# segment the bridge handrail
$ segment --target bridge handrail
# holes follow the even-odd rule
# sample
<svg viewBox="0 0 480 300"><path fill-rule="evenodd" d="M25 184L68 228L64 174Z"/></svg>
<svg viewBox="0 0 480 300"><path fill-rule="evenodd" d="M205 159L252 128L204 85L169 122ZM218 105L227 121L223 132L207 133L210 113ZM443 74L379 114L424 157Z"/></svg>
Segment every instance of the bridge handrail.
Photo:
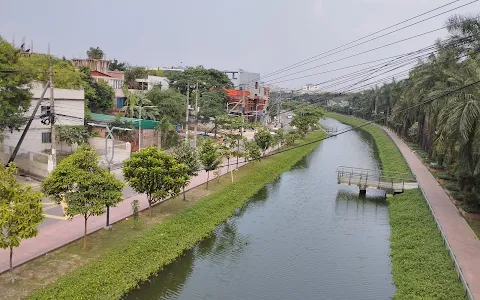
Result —
<svg viewBox="0 0 480 300"><path fill-rule="evenodd" d="M337 173L341 172L346 173L359 174L357 175L367 174L370 176L382 177L387 178L394 178L399 179L416 181L416 177L412 174L408 173L388 172L382 171L384 170L373 169L359 168L355 167L339 166L336 170Z"/></svg>

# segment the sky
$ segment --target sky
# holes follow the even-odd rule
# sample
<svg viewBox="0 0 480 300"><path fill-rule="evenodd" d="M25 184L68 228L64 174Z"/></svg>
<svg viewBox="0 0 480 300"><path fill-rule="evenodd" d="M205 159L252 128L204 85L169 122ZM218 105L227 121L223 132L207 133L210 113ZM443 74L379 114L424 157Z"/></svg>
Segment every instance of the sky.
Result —
<svg viewBox="0 0 480 300"><path fill-rule="evenodd" d="M0 35L9 41L14 37L18 46L24 37L28 46L33 39L35 52L46 52L49 42L53 54L70 58L86 57L86 50L92 46L101 48L106 53L107 59L115 59L137 65L152 67L177 65L190 66L201 66L223 70L243 70L263 74L265 82L292 89L308 83L319 83L347 74L357 69L348 69L295 80L289 79L409 52L433 44L436 39L448 36L445 30L439 31L348 59L282 78L277 78L415 35L442 27L449 16L455 13L466 14L480 14L480 1L379 39L274 76L265 75L337 47L454 0L245 0L241 1L223 0L139 0L135 1L117 0L22 0L0 0ZM473 0L461 0L410 23L470 2Z"/></svg>

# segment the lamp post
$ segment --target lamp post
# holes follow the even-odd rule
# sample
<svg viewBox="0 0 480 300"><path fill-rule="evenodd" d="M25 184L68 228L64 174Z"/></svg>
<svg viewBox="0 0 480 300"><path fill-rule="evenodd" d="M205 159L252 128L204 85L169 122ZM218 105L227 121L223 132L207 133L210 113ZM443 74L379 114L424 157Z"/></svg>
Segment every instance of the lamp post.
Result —
<svg viewBox="0 0 480 300"><path fill-rule="evenodd" d="M106 130L105 138L105 142L104 155L107 166L109 173L111 170L111 164L114 158L114 151L115 147L114 143L115 141L113 133L113 130L129 131L132 130L128 128L114 127L110 127L107 125L91 123L87 123L89 126L105 128ZM109 216L109 205L106 205L106 229L110 229ZM112 139L112 148L111 155L112 156L108 157L108 139Z"/></svg>

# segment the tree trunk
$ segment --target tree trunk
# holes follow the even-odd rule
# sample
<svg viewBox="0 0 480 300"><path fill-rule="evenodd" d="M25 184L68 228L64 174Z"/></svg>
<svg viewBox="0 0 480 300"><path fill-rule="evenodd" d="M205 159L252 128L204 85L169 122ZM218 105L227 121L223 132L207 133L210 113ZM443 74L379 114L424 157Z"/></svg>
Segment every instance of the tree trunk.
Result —
<svg viewBox="0 0 480 300"><path fill-rule="evenodd" d="M186 196L185 193L186 195L185 188L185 184L183 187L183 200L186 201Z"/></svg>
<svg viewBox="0 0 480 300"><path fill-rule="evenodd" d="M475 178L471 176L467 176L465 179L464 191L467 192L472 192L473 188L475 184Z"/></svg>
<svg viewBox="0 0 480 300"><path fill-rule="evenodd" d="M464 176L459 176L457 183L458 188L462 191L463 191L465 187L465 183L466 179Z"/></svg>
<svg viewBox="0 0 480 300"><path fill-rule="evenodd" d="M209 176L209 171L207 171L207 176L206 189L208 190Z"/></svg>
<svg viewBox="0 0 480 300"><path fill-rule="evenodd" d="M83 249L86 250L87 246L87 223L88 217L85 213L84 218L84 234L83 245Z"/></svg>
<svg viewBox="0 0 480 300"><path fill-rule="evenodd" d="M151 201L152 200L148 199L149 212L149 216L152 217L152 214Z"/></svg>
<svg viewBox="0 0 480 300"><path fill-rule="evenodd" d="M158 144L158 149L161 149L162 145L162 131L160 130L158 130L157 142Z"/></svg>
<svg viewBox="0 0 480 300"><path fill-rule="evenodd" d="M9 263L10 271L12 274L13 272L13 247L10 247Z"/></svg>
<svg viewBox="0 0 480 300"><path fill-rule="evenodd" d="M230 168L230 162L229 164L230 158L227 158L227 174L229 172Z"/></svg>

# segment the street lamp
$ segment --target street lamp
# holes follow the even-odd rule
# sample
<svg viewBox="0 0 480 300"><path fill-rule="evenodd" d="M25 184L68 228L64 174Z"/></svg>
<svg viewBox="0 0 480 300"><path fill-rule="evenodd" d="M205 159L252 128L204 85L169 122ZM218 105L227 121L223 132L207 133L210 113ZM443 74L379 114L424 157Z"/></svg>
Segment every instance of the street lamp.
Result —
<svg viewBox="0 0 480 300"><path fill-rule="evenodd" d="M104 156L107 163L107 166L109 173L111 169L111 164L114 158L115 140L113 134L113 130L130 131L132 129L119 127L112 126L114 127L110 127L107 125L92 123L87 123L87 125L94 127L99 127L104 128L106 129L105 140ZM106 205L106 228L108 229L110 228L109 217L109 205ZM108 139L112 139L112 149L111 156L109 159L108 154Z"/></svg>

